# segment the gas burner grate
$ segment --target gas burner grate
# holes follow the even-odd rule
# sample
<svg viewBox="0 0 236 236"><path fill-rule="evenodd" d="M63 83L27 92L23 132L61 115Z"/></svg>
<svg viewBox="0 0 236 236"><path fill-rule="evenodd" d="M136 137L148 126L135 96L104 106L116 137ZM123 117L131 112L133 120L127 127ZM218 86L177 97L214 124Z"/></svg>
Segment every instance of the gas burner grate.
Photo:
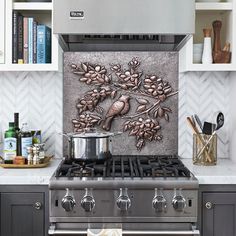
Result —
<svg viewBox="0 0 236 236"><path fill-rule="evenodd" d="M133 178L137 177L141 178L152 177L150 178L163 177L190 177L190 172L176 156L140 156L113 156L110 160L94 162L87 162L75 160L73 161L65 160L61 165L56 172L56 177L88 177L95 178L93 177L114 178Z"/></svg>

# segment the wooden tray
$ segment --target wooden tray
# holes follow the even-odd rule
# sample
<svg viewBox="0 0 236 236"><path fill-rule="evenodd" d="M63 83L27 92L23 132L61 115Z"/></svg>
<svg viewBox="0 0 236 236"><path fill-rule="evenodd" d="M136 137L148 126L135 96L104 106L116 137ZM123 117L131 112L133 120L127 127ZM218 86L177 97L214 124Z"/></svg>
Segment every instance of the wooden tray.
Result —
<svg viewBox="0 0 236 236"><path fill-rule="evenodd" d="M48 166L50 162L50 161L53 156L48 156L50 157L46 157L43 159L43 163L32 165L24 164L24 165L8 164L0 164L0 167L7 168L43 168Z"/></svg>

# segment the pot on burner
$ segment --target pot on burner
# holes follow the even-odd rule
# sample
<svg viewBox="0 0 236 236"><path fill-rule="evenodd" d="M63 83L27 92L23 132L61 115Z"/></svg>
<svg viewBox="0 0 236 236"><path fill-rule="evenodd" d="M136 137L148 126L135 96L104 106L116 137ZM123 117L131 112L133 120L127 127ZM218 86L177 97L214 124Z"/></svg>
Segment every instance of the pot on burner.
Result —
<svg viewBox="0 0 236 236"><path fill-rule="evenodd" d="M101 132L97 132L96 129L89 129L82 133L74 133L62 134L67 137L69 142L69 158L74 159L76 159L86 161L95 161L104 160L108 159L112 157L112 137L121 133Z"/></svg>

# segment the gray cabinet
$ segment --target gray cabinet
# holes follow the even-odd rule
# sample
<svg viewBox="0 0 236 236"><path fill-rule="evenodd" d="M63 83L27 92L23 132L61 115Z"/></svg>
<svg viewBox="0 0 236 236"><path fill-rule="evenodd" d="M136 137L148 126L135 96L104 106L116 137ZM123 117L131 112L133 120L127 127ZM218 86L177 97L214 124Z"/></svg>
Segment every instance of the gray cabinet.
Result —
<svg viewBox="0 0 236 236"><path fill-rule="evenodd" d="M1 226L1 236L43 236L47 235L48 223L48 192L39 192L40 189L42 189L42 186L14 186L10 186L9 188L5 188L0 194L1 198L1 220L0 218ZM47 187L45 190L47 191Z"/></svg>
<svg viewBox="0 0 236 236"><path fill-rule="evenodd" d="M42 193L1 193L1 224L2 236L44 236L44 218L43 203L44 199ZM40 204L42 205L40 208Z"/></svg>
<svg viewBox="0 0 236 236"><path fill-rule="evenodd" d="M221 192L216 190L220 189L220 186L215 186L215 191L202 192L201 199L201 220L202 236L236 236L236 197L235 186L231 185L227 190L226 186L221 186ZM214 186L211 186L211 189L214 189ZM227 191L224 191L224 187L225 189Z"/></svg>

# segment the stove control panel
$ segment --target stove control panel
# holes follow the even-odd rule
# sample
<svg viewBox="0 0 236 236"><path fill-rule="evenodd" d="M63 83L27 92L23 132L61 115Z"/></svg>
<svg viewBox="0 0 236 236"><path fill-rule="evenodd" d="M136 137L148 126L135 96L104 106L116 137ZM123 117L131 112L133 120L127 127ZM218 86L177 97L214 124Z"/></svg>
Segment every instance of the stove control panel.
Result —
<svg viewBox="0 0 236 236"><path fill-rule="evenodd" d="M76 204L74 197L69 193L69 189L67 187L66 191L66 194L65 195L62 199L61 204L63 208L66 212L71 212Z"/></svg>
<svg viewBox="0 0 236 236"><path fill-rule="evenodd" d="M178 194L176 188L174 191L175 193L173 198L172 201L173 208L177 211L183 211L186 207L187 203L186 205L186 200L183 196L182 193L182 189L179 189Z"/></svg>
<svg viewBox="0 0 236 236"><path fill-rule="evenodd" d="M127 211L131 206L131 201L128 195L128 189L126 188L122 189L121 187L120 189L120 194L116 201L117 205L118 208L122 211Z"/></svg>
<svg viewBox="0 0 236 236"><path fill-rule="evenodd" d="M95 207L95 200L92 193L92 188L90 191L87 187L85 190L85 194L81 201L81 205L83 209L87 212L91 212Z"/></svg>
<svg viewBox="0 0 236 236"><path fill-rule="evenodd" d="M54 217L93 217L94 220L97 217L104 217L108 219L111 217L115 217L119 218L124 216L132 219L141 217L153 217L154 221L162 220L162 217L171 217L167 219L171 221L174 216L184 220L187 217L196 217L197 213L198 194L198 190L180 189L182 187L174 189L172 188L167 189L161 186L154 186L149 189L136 189L125 187L109 189L98 189L94 187L86 187L79 189L71 188L64 190L63 189L50 191L51 202L50 207L51 215Z"/></svg>
<svg viewBox="0 0 236 236"><path fill-rule="evenodd" d="M157 190L159 189L155 188L155 193L154 197L152 201L152 205L153 207L156 211L161 212L165 211L167 206L167 202L162 192L162 190Z"/></svg>

